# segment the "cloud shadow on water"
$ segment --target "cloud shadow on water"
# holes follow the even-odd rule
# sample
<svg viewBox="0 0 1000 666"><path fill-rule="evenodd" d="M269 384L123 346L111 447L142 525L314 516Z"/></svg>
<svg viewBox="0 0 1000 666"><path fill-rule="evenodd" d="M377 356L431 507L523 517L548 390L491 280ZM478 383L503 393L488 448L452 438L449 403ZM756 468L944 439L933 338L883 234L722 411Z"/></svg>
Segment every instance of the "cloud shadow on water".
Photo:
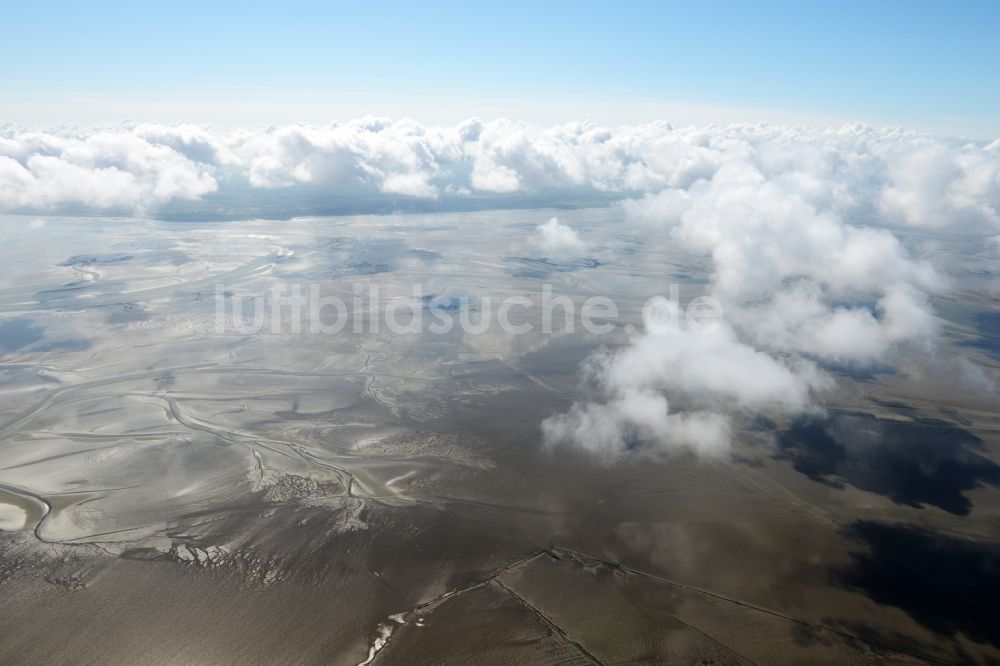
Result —
<svg viewBox="0 0 1000 666"><path fill-rule="evenodd" d="M852 563L834 573L834 582L843 587L860 591L877 603L901 609L920 624L936 633L954 638L961 634L977 642L1000 646L1000 543L975 541L936 533L918 527L870 521L857 521L848 528L848 533L865 541L869 547L864 551L852 554Z"/></svg>
<svg viewBox="0 0 1000 666"><path fill-rule="evenodd" d="M978 336L971 339L958 342L959 346L976 349L981 351L994 359L1000 360L1000 312L982 312L975 315L975 322Z"/></svg>
<svg viewBox="0 0 1000 666"><path fill-rule="evenodd" d="M602 262L593 258L583 258L564 261L557 261L546 258L516 257L506 257L505 261L515 264L510 273L513 277L530 278L544 278L555 273L575 272L581 270L599 267Z"/></svg>
<svg viewBox="0 0 1000 666"><path fill-rule="evenodd" d="M41 352L64 351L80 351L90 348L91 342L83 338L72 338L54 339L46 337L45 328L39 325L29 317L18 317L0 323L0 351L9 352Z"/></svg>
<svg viewBox="0 0 1000 666"><path fill-rule="evenodd" d="M0 349L7 351L14 351L30 345L42 339L44 335L44 329L27 318L19 317L0 323Z"/></svg>
<svg viewBox="0 0 1000 666"><path fill-rule="evenodd" d="M320 268L296 272L293 268L287 271L288 276L306 279L329 278L338 278L350 276L368 276L394 272L407 263L415 261L429 265L442 259L439 253L423 249L412 248L400 239L380 238L358 239L346 237L332 237L317 240L312 246L297 248L303 255L314 253L324 259Z"/></svg>
<svg viewBox="0 0 1000 666"><path fill-rule="evenodd" d="M982 448L982 440L950 423L933 420L910 422L881 420L866 414L835 414L825 420L803 419L779 434L777 458L790 461L796 470L815 480L837 487L848 485L888 497L897 503L919 508L930 505L956 515L967 515L973 505L964 492L985 484L1000 486L1000 466L976 451Z"/></svg>

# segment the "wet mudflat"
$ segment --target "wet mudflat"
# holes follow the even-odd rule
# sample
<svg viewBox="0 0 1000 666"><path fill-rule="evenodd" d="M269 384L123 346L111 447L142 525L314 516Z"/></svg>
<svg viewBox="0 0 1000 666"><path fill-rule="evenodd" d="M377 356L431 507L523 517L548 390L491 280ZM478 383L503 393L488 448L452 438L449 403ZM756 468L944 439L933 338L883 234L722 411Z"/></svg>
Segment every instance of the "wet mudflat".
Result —
<svg viewBox="0 0 1000 666"><path fill-rule="evenodd" d="M700 293L705 262L676 253L668 239L623 237L615 207L558 213L592 240L589 261L553 262L532 257L522 238L554 212L524 211L185 224L135 220L5 218L0 291L0 659L4 663L635 663L988 663L1000 659L1000 559L1000 420L994 395L954 385L936 373L843 374L825 410L801 419L743 418L731 456L707 459L684 453L634 455L610 461L543 444L539 423L585 391L578 365L596 348L622 344L647 298L680 284L682 300ZM539 298L544 282L571 299L609 295L620 307L610 333L509 334L501 330L398 333L355 326L421 285L429 309L448 315L463 298L483 314L487 296ZM253 331L251 299L282 285L314 285L347 303L351 321L338 333L293 329L288 310ZM941 305L948 350L998 377L986 332L990 304L967 296ZM358 286L379 288L381 302L354 302ZM514 309L510 318L540 324L534 311ZM229 325L218 327L219 293Z"/></svg>

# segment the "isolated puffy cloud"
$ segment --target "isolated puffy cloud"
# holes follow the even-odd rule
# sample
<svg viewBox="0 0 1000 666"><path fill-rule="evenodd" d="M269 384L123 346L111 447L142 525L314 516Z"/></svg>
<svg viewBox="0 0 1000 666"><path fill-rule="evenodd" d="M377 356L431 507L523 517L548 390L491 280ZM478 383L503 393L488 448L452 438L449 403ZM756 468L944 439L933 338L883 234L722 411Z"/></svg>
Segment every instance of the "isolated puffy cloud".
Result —
<svg viewBox="0 0 1000 666"><path fill-rule="evenodd" d="M661 310L661 314L644 317L645 332L634 337L630 345L611 353L601 352L590 359L585 368L588 377L596 381L605 391L613 394L644 390L678 390L692 396L717 398L752 410L776 405L788 411L801 411L809 405L811 390L826 387L827 379L809 362L801 359L781 360L742 342L733 327L724 319L701 322L690 320L682 315L676 302L657 298L651 311Z"/></svg>
<svg viewBox="0 0 1000 666"><path fill-rule="evenodd" d="M579 447L604 459L612 459L627 452L630 448L644 446L651 442L666 448L686 448L703 455L719 455L727 452L730 433L729 423L721 415L710 412L671 413L666 398L660 393L647 390L623 392L605 403L575 403L567 413L555 415L543 421L542 428L545 441L551 446L567 444Z"/></svg>
<svg viewBox="0 0 1000 666"><path fill-rule="evenodd" d="M585 256L588 249L587 244L582 240L577 232L570 227L559 222L558 218L552 217L544 224L538 226L535 233L529 239L529 243L546 258L557 260L567 260Z"/></svg>
<svg viewBox="0 0 1000 666"><path fill-rule="evenodd" d="M811 408L813 393L830 387L832 381L813 362L797 357L781 359L741 341L735 329L724 319L699 320L684 316L675 300L655 299L644 313L644 331L634 336L625 348L595 353L583 364L582 373L605 399L575 403L568 412L548 417L541 426L548 446L574 445L606 458L636 450L684 448L700 454L719 455L728 451L730 427L727 415L733 411L755 411L778 410L793 414ZM672 413L665 392L683 396L695 408Z"/></svg>

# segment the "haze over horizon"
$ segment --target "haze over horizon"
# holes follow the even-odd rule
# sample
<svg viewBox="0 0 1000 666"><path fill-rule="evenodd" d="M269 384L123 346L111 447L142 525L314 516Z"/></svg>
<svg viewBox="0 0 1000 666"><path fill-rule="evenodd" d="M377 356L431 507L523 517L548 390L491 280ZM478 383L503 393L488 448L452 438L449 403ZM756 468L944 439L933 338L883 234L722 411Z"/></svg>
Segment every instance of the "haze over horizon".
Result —
<svg viewBox="0 0 1000 666"><path fill-rule="evenodd" d="M950 4L894 1L878 3L848 2L826 7L777 2L638 3L616 12L608 3L512 3L500 8L450 2L418 7L404 3L381 3L376 7L318 4L173 3L168 7L109 2L45 5L43 42L34 27L42 5L17 5L6 8L0 57L8 66L0 86L0 119L20 124L112 123L128 118L149 122L188 122L235 126L343 121L368 115L413 118L425 124L454 124L473 116L489 120L501 117L547 125L586 120L610 126L665 120L677 125L768 122L826 127L854 121L991 140L1000 136L1000 95L991 76L1000 67L992 29L1000 22L996 3L963 2Z"/></svg>

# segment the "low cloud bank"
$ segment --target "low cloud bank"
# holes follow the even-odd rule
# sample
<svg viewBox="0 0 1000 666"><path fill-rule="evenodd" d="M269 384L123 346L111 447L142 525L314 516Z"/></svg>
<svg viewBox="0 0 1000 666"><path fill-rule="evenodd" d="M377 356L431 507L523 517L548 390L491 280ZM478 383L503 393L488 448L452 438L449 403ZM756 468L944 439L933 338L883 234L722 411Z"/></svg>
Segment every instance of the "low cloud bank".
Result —
<svg viewBox="0 0 1000 666"><path fill-rule="evenodd" d="M194 199L216 190L218 185L214 175L216 168L234 159L219 139L194 126L167 127L140 125L129 129L99 130L75 134L56 132L22 132L10 128L0 131L0 210L30 210L39 211L75 206L97 211L141 210L176 199Z"/></svg>
<svg viewBox="0 0 1000 666"><path fill-rule="evenodd" d="M128 209L145 212L171 200L196 199L234 183L260 189L310 185L334 192L429 198L491 193L595 192L637 196L690 188L705 182L723 183L719 172L728 171L728 178L761 176L775 187L795 188L808 204L844 215L862 214L894 224L1000 230L1000 141L985 144L857 125L825 130L756 125L676 129L665 122L609 128L581 122L548 128L504 120L484 122L474 118L454 126L425 126L408 119L365 118L341 124L287 126L222 132L193 125L126 124L102 129L31 131L0 125L0 210L43 210L77 205L95 211Z"/></svg>

